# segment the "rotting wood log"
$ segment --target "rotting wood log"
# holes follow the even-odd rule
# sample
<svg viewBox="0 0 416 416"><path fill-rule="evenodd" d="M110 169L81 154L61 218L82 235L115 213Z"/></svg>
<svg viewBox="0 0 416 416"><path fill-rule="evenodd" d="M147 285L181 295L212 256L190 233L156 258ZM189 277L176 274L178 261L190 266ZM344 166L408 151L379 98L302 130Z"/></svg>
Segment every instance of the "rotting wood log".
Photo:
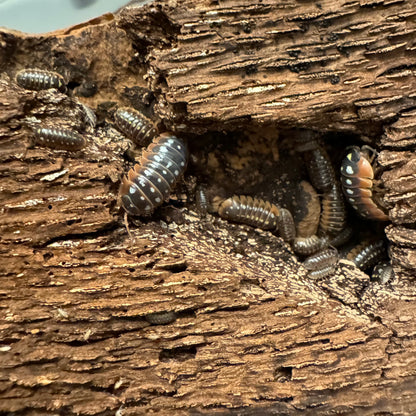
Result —
<svg viewBox="0 0 416 416"><path fill-rule="evenodd" d="M0 413L12 415L202 414L287 415L303 414L412 415L416 413L415 312L415 208L414 115L416 2L412 1L308 2L182 0L151 3L144 7L130 6L78 26L37 37L4 30L0 33L0 59L1 215L0 219L1 277ZM324 134L333 152L359 138L382 149L379 155L391 223L385 228L397 277L386 285L373 280L343 260L332 277L312 282L288 245L268 232L226 222L210 215L202 219L191 204L195 182L207 182L212 192L253 194L284 204L291 198L291 189L305 174L290 145L300 128ZM161 129L171 129L187 138L193 156L178 196L147 219L131 223L132 241L125 230L116 196L121 175L131 166L137 149L111 126L113 111L119 106L133 106L159 122ZM31 131L40 122L81 131L90 143L84 150L74 153L29 146ZM28 66L55 70L66 77L69 95L50 90L37 92L21 89L14 81L15 72ZM174 311L178 318L168 325L151 325L145 320L148 313ZM96 109L98 128L87 127L81 103Z"/></svg>

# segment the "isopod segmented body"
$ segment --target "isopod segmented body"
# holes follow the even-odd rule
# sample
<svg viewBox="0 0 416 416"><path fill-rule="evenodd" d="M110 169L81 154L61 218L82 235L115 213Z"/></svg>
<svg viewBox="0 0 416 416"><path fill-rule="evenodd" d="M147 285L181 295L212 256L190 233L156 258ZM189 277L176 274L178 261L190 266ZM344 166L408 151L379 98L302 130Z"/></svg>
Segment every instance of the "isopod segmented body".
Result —
<svg viewBox="0 0 416 416"><path fill-rule="evenodd" d="M238 196L237 195L221 201L218 205L218 213L222 218L236 222L245 224L266 230L276 230L278 227L279 208L275 205L267 201L249 196Z"/></svg>
<svg viewBox="0 0 416 416"><path fill-rule="evenodd" d="M45 70L37 69L23 69L16 74L16 81L18 85L26 89L35 90L42 90L46 89L55 88L62 92L66 92L66 87L64 79L61 75L55 72Z"/></svg>
<svg viewBox="0 0 416 416"><path fill-rule="evenodd" d="M157 130L152 121L136 110L129 108L119 108L115 114L115 120L116 124L121 131L123 133L137 144L142 146L147 145L153 140L157 133Z"/></svg>
<svg viewBox="0 0 416 416"><path fill-rule="evenodd" d="M377 201L372 191L373 187L374 173L368 153L354 145L343 160L341 167L341 181L344 193L348 201L361 217L373 220L385 221L390 220L383 209Z"/></svg>
<svg viewBox="0 0 416 416"><path fill-rule="evenodd" d="M279 208L279 215L277 219L277 222L280 236L287 242L291 242L295 239L296 235L296 230L294 222L293 217L290 211L284 208Z"/></svg>
<svg viewBox="0 0 416 416"><path fill-rule="evenodd" d="M145 315L145 318L148 323L155 325L161 325L168 324L174 322L177 318L177 314L173 311L165 311L161 312L155 312Z"/></svg>
<svg viewBox="0 0 416 416"><path fill-rule="evenodd" d="M321 270L329 266L333 266L337 264L339 258L338 251L334 248L327 248L320 251L308 257L304 260L303 264L305 268L311 271Z"/></svg>
<svg viewBox="0 0 416 416"><path fill-rule="evenodd" d="M206 216L206 215L209 210L209 203L208 198L206 192L205 186L201 185L198 185L196 190L195 199L196 205L198 210L201 214L202 216Z"/></svg>
<svg viewBox="0 0 416 416"><path fill-rule="evenodd" d="M55 128L46 128L40 127L35 129L34 130L34 138L35 144L55 149L72 151L76 151L81 149L85 147L87 142L85 138L76 132L71 130Z"/></svg>
<svg viewBox="0 0 416 416"><path fill-rule="evenodd" d="M298 145L296 149L300 152L302 152L310 180L315 189L322 192L326 192L330 190L335 183L335 172L334 170L328 154L325 149L319 144L317 140L313 139Z"/></svg>
<svg viewBox="0 0 416 416"><path fill-rule="evenodd" d="M376 265L373 270L371 277L373 280L377 280L381 282L379 283L385 284L394 278L394 270L390 263L384 262L383 262Z"/></svg>
<svg viewBox="0 0 416 416"><path fill-rule="evenodd" d="M348 242L352 237L354 232L352 228L348 226L345 227L340 233L329 239L328 243L330 246L337 247L341 246Z"/></svg>
<svg viewBox="0 0 416 416"><path fill-rule="evenodd" d="M386 250L385 242L382 240L374 242L365 242L356 246L347 253L346 258L354 262L359 269L364 271L370 268L379 262L385 259L387 255Z"/></svg>
<svg viewBox="0 0 416 416"><path fill-rule="evenodd" d="M149 215L168 198L171 190L176 182L183 173L186 167L188 156L187 148L183 140L169 133L163 133L152 142L143 153L139 162L129 171L127 176L122 179L120 190L121 197L123 205L127 213L137 216L145 216Z"/></svg>
<svg viewBox="0 0 416 416"><path fill-rule="evenodd" d="M329 191L324 194L322 200L322 209L319 227L320 233L322 235L337 235L343 230L346 224L346 210L342 193L339 185L334 183Z"/></svg>
<svg viewBox="0 0 416 416"><path fill-rule="evenodd" d="M293 244L293 250L297 253L304 256L308 256L313 254L326 247L328 243L326 238L320 238L316 235L313 235L309 237L298 237L294 239Z"/></svg>
<svg viewBox="0 0 416 416"><path fill-rule="evenodd" d="M309 278L316 279L320 279L328 276L334 273L335 269L336 269L336 265L329 265L317 270L309 271L308 276Z"/></svg>

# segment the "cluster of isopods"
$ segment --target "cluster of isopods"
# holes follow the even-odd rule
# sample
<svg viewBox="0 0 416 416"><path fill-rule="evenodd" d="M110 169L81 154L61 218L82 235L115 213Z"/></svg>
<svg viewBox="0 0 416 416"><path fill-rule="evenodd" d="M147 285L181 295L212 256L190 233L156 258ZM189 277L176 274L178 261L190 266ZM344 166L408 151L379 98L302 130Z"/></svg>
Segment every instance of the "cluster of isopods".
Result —
<svg viewBox="0 0 416 416"><path fill-rule="evenodd" d="M87 144L87 140L76 131L57 127L37 127L33 129L33 140L36 145L60 150L75 151L83 149ZM37 91L50 89L52 88L64 93L66 92L66 85L63 76L55 72L39 69L23 69L16 74L16 83L23 88ZM85 113L85 117L88 123L94 126L96 121L95 113L89 107L82 105Z"/></svg>
<svg viewBox="0 0 416 416"><path fill-rule="evenodd" d="M226 199L214 198L213 209L221 217L228 220L279 233L282 238L291 244L294 252L304 259L303 264L308 271L308 276L314 279L322 278L331 275L335 271L340 255L352 261L360 270L367 271L374 267L372 277L385 281L393 277L393 268L388 263L379 263L387 257L387 250L384 240L365 241L352 247L346 245L353 235L353 229L347 225L347 211L344 200L344 196L361 218L377 221L386 221L388 218L377 194L373 193L374 183L374 172L371 164L375 151L366 145L361 149L355 146L350 149L341 164L341 177L340 181L325 149L317 139L308 136L298 140L296 149L303 157L311 183L303 181L301 185L310 202L308 206L309 210L296 224L290 211L260 199L242 195L234 196ZM339 254L337 248L344 246ZM320 203L318 192L322 198Z"/></svg>
<svg viewBox="0 0 416 416"><path fill-rule="evenodd" d="M354 232L347 224L347 213L344 197L362 218L386 222L389 218L374 191L374 170L372 164L377 153L367 146L351 148L342 162L340 181L325 149L318 140L310 135L297 140L296 149L303 157L311 183L303 181L301 186L313 205L300 221L295 221L290 211L262 199L241 195L236 195L225 199L218 197L209 202L202 187L198 187L196 198L202 212L212 210L225 219L278 233L302 259L310 277L316 279L330 275L335 271L340 255L337 248L347 243ZM187 164L188 154L186 143L171 133L159 133L154 123L138 111L128 108L119 108L115 114L115 122L118 129L139 146L146 146L139 160L122 180L120 188L120 196L125 211L132 216L148 216L168 198L172 189L184 172ZM343 256L352 261L361 269L366 271L375 266L373 276L387 280L393 275L392 266L386 263L380 263L386 256L386 247L384 241L369 241L342 252ZM71 151L79 150L86 145L86 140L76 132L63 129L41 127L34 130L36 144ZM22 87L35 90L55 88L62 92L66 91L64 79L57 73L36 69L27 69L17 73L16 82ZM87 119L94 120L95 114L85 106Z"/></svg>

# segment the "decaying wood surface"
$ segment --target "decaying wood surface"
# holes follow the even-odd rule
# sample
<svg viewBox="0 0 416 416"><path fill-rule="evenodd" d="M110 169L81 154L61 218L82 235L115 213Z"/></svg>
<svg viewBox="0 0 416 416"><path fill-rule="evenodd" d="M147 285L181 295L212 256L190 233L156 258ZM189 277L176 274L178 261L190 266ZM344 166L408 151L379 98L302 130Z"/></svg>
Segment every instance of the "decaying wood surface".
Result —
<svg viewBox="0 0 416 416"><path fill-rule="evenodd" d="M11 415L245 414L250 415L279 414L412 415L416 413L416 309L414 281L416 261L414 221L416 217L414 135L416 2L387 0L351 2L179 0L153 3L141 8L133 5L90 22L51 34L29 36L4 30L0 33L0 62L1 214L0 218L1 280L0 413ZM397 277L387 283L373 281L346 261L341 261L334 276L312 282L288 245L270 233L228 223L213 216L201 217L191 201L196 182L206 182L213 192L256 194L280 201L291 197L291 189L304 173L289 148L298 127L323 132L335 148L360 138L383 149L379 156L392 223L386 229ZM117 200L119 181L138 151L112 127L112 115L118 104L136 107L187 139L192 153L189 169L175 199L147 219L130 223L133 239L126 232ZM76 129L88 137L88 148L75 153L30 146L30 129L39 123ZM34 92L16 86L13 75L25 66L52 69L66 76L70 94L65 95L53 90ZM150 325L146 319L148 313L174 310L178 318L168 325ZM81 102L97 110L97 129L86 126Z"/></svg>

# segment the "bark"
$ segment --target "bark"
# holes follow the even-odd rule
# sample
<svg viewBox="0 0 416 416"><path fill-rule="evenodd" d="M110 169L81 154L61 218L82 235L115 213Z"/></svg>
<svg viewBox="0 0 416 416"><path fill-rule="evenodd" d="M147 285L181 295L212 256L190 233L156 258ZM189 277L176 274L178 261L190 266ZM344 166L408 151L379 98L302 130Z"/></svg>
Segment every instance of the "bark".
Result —
<svg viewBox="0 0 416 416"><path fill-rule="evenodd" d="M120 11L62 31L36 36L7 31L0 32L1 210L0 224L1 276L0 413L17 415L198 414L290 415L303 414L411 415L416 413L415 312L415 218L414 93L415 1L307 2L178 0L155 2L144 7L128 6ZM261 196L284 205L293 204L292 190L305 175L304 166L293 150L293 140L302 129L324 134L335 162L341 148L359 138L378 147L391 223L385 228L397 277L386 284L373 280L343 259L333 276L313 282L288 245L271 233L228 223L212 215L203 218L192 203L195 184L206 182L210 195L240 193ZM192 156L184 180L170 201L150 218L131 222L132 239L127 235L117 197L120 178L140 151L112 127L114 109L120 105L134 106L159 122L160 129L170 129L187 138ZM31 129L40 123L79 130L88 138L88 147L76 153L29 146ZM29 67L53 69L67 77L69 95L52 90L36 92L22 89L13 81L16 71ZM146 317L153 312L175 312L177 320L165 325L151 325ZM81 102L97 110L98 127L88 127Z"/></svg>

